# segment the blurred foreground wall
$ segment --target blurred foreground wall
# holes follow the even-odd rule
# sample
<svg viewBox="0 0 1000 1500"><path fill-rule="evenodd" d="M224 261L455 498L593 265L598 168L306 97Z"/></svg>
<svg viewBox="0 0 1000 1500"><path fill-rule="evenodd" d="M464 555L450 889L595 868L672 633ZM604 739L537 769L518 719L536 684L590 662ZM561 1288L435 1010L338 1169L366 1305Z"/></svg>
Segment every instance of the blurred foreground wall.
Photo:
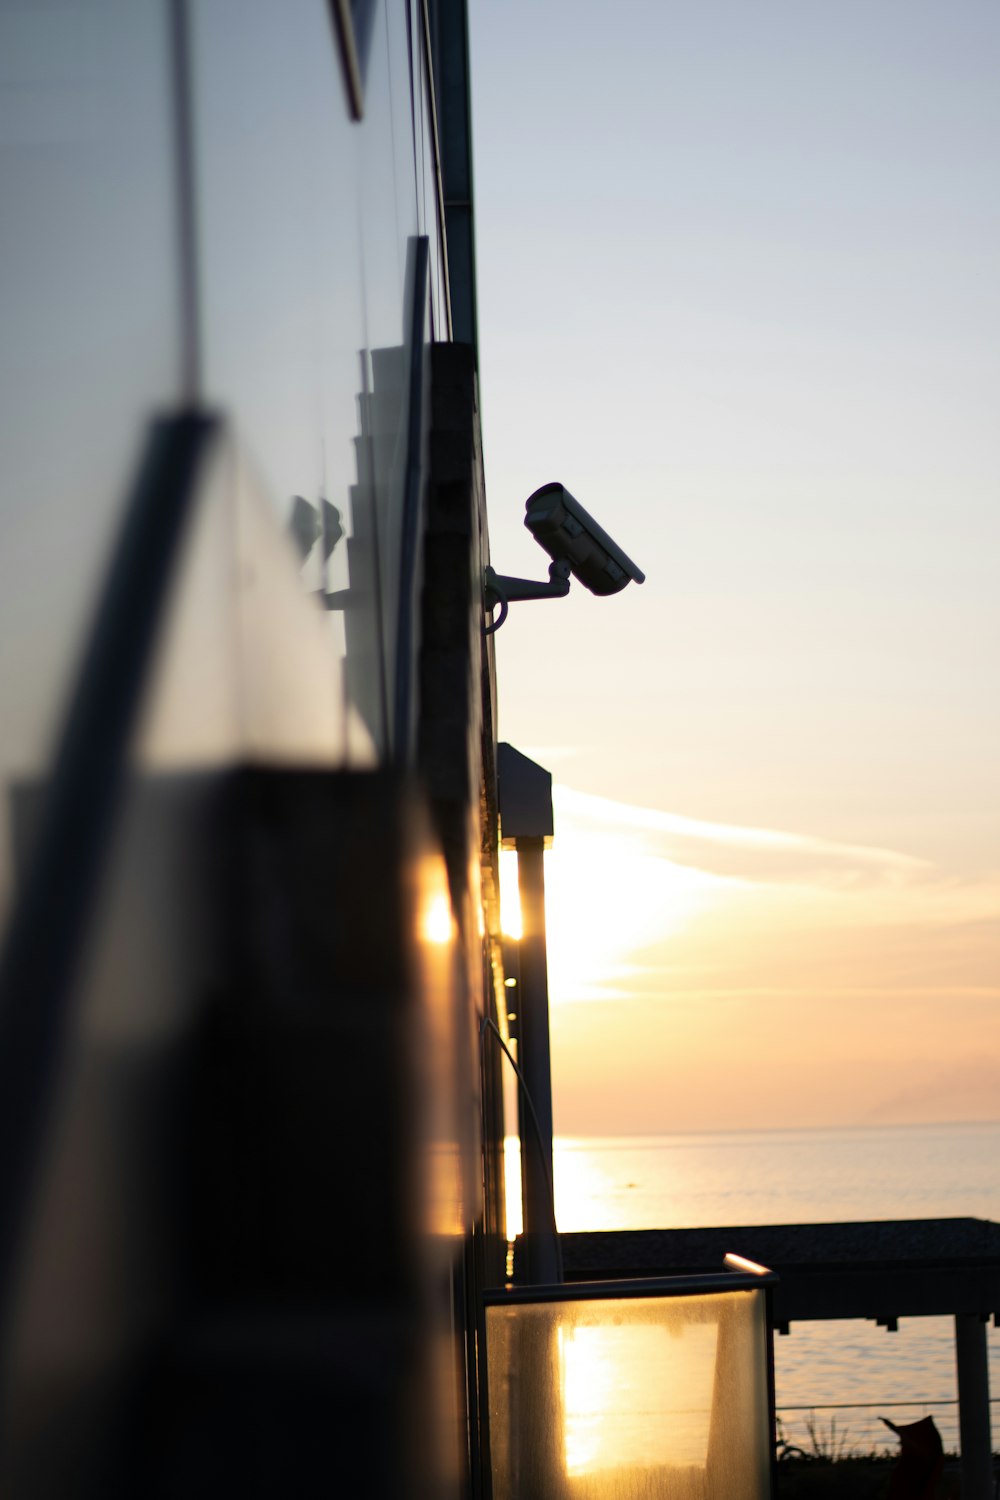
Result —
<svg viewBox="0 0 1000 1500"><path fill-rule="evenodd" d="M502 1108L494 1055L482 1060L481 1017L504 1023L497 961L494 666L482 629L481 571L488 554L473 345L454 342L443 180L462 129L437 130L438 94L455 122L464 81L464 12L407 0L245 5L238 0L86 0L78 6L0 6L0 526L0 1233L0 1493L21 1497L259 1494L459 1495L480 1489L478 1308L503 1266ZM471 225L464 214L461 289L468 331Z"/></svg>

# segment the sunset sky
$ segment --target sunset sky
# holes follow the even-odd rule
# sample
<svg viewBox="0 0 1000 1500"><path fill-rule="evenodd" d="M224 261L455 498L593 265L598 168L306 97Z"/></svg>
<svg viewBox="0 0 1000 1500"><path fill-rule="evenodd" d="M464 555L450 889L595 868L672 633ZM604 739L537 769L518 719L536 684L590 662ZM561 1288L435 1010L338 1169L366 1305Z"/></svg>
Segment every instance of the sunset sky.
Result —
<svg viewBox="0 0 1000 1500"><path fill-rule="evenodd" d="M605 602L576 585L566 602L516 605L497 639L501 734L555 774L557 843L549 859L553 1062L556 1130L571 1133L1000 1117L1000 98L1000 11L991 0L945 7L933 0L639 6L624 18L602 6L514 0L472 7L482 409L495 567L544 578L546 559L522 528L524 498L542 482L561 479L647 572L647 582Z"/></svg>

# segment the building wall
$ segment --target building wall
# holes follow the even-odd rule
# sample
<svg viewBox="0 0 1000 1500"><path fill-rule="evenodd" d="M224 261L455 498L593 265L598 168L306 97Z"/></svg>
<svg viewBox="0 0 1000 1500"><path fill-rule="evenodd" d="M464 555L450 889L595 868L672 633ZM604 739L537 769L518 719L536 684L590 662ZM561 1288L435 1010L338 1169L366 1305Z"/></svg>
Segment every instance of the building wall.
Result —
<svg viewBox="0 0 1000 1500"><path fill-rule="evenodd" d="M0 1085L1 1486L20 1495L274 1493L460 1494L480 1485L476 1339L483 1287L502 1261L502 1119L493 1056L482 1110L482 1015L497 1016L493 656L483 645L479 581L487 547L473 357L434 362L451 321L424 6L415 0L353 5L363 97L351 96L335 5L207 0L89 0L0 10L1 324L0 661ZM151 496L184 517L154 596L127 587ZM167 479L150 421L165 417L167 437L195 411L202 428L189 483ZM122 636L149 634L120 693ZM108 694L118 706L112 727L91 706ZM77 812L100 806L83 835Z"/></svg>
<svg viewBox="0 0 1000 1500"><path fill-rule="evenodd" d="M341 764L384 762L393 746L393 684L415 296L425 299L424 343L449 336L448 294L437 195L422 7L414 0L371 0L362 120L351 119L331 10L322 0L247 5L235 0L85 0L75 7L17 6L0 11L0 115L1 263L0 420L5 545L0 560L0 629L7 644L0 667L0 779L37 777L46 771L150 416L196 401L223 414L235 448L235 478L286 527L296 498L336 506L343 531L324 569L318 545L302 567L306 586L351 597L326 620L327 649L340 664L325 691L337 715L332 753ZM0 809L0 902L10 899L9 831L6 808ZM412 283L417 238L429 242L427 289ZM344 665L353 647L360 670Z"/></svg>

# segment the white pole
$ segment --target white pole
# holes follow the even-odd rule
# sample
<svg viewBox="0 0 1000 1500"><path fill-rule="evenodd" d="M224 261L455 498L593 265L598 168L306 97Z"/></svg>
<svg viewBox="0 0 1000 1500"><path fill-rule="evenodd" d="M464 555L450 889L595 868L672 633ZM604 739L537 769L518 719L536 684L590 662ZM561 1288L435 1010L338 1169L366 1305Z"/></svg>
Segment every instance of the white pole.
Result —
<svg viewBox="0 0 1000 1500"><path fill-rule="evenodd" d="M986 1322L977 1315L957 1314L955 1318L955 1333L958 1382L962 1500L994 1500L993 1466L989 1398L989 1379Z"/></svg>

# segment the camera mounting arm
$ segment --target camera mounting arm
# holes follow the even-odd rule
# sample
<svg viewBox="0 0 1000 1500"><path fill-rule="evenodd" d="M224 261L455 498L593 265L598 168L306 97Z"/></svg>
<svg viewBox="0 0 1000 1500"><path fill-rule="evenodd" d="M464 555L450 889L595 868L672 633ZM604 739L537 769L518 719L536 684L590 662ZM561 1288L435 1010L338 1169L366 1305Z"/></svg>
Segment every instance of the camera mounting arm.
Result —
<svg viewBox="0 0 1000 1500"><path fill-rule="evenodd" d="M561 559L552 561L549 567L549 581L545 582L497 574L490 565L484 569L484 601L487 611L491 613L498 603L501 607L499 618L485 627L484 634L492 634L504 623L510 603L541 599L566 597L570 590L570 563Z"/></svg>

